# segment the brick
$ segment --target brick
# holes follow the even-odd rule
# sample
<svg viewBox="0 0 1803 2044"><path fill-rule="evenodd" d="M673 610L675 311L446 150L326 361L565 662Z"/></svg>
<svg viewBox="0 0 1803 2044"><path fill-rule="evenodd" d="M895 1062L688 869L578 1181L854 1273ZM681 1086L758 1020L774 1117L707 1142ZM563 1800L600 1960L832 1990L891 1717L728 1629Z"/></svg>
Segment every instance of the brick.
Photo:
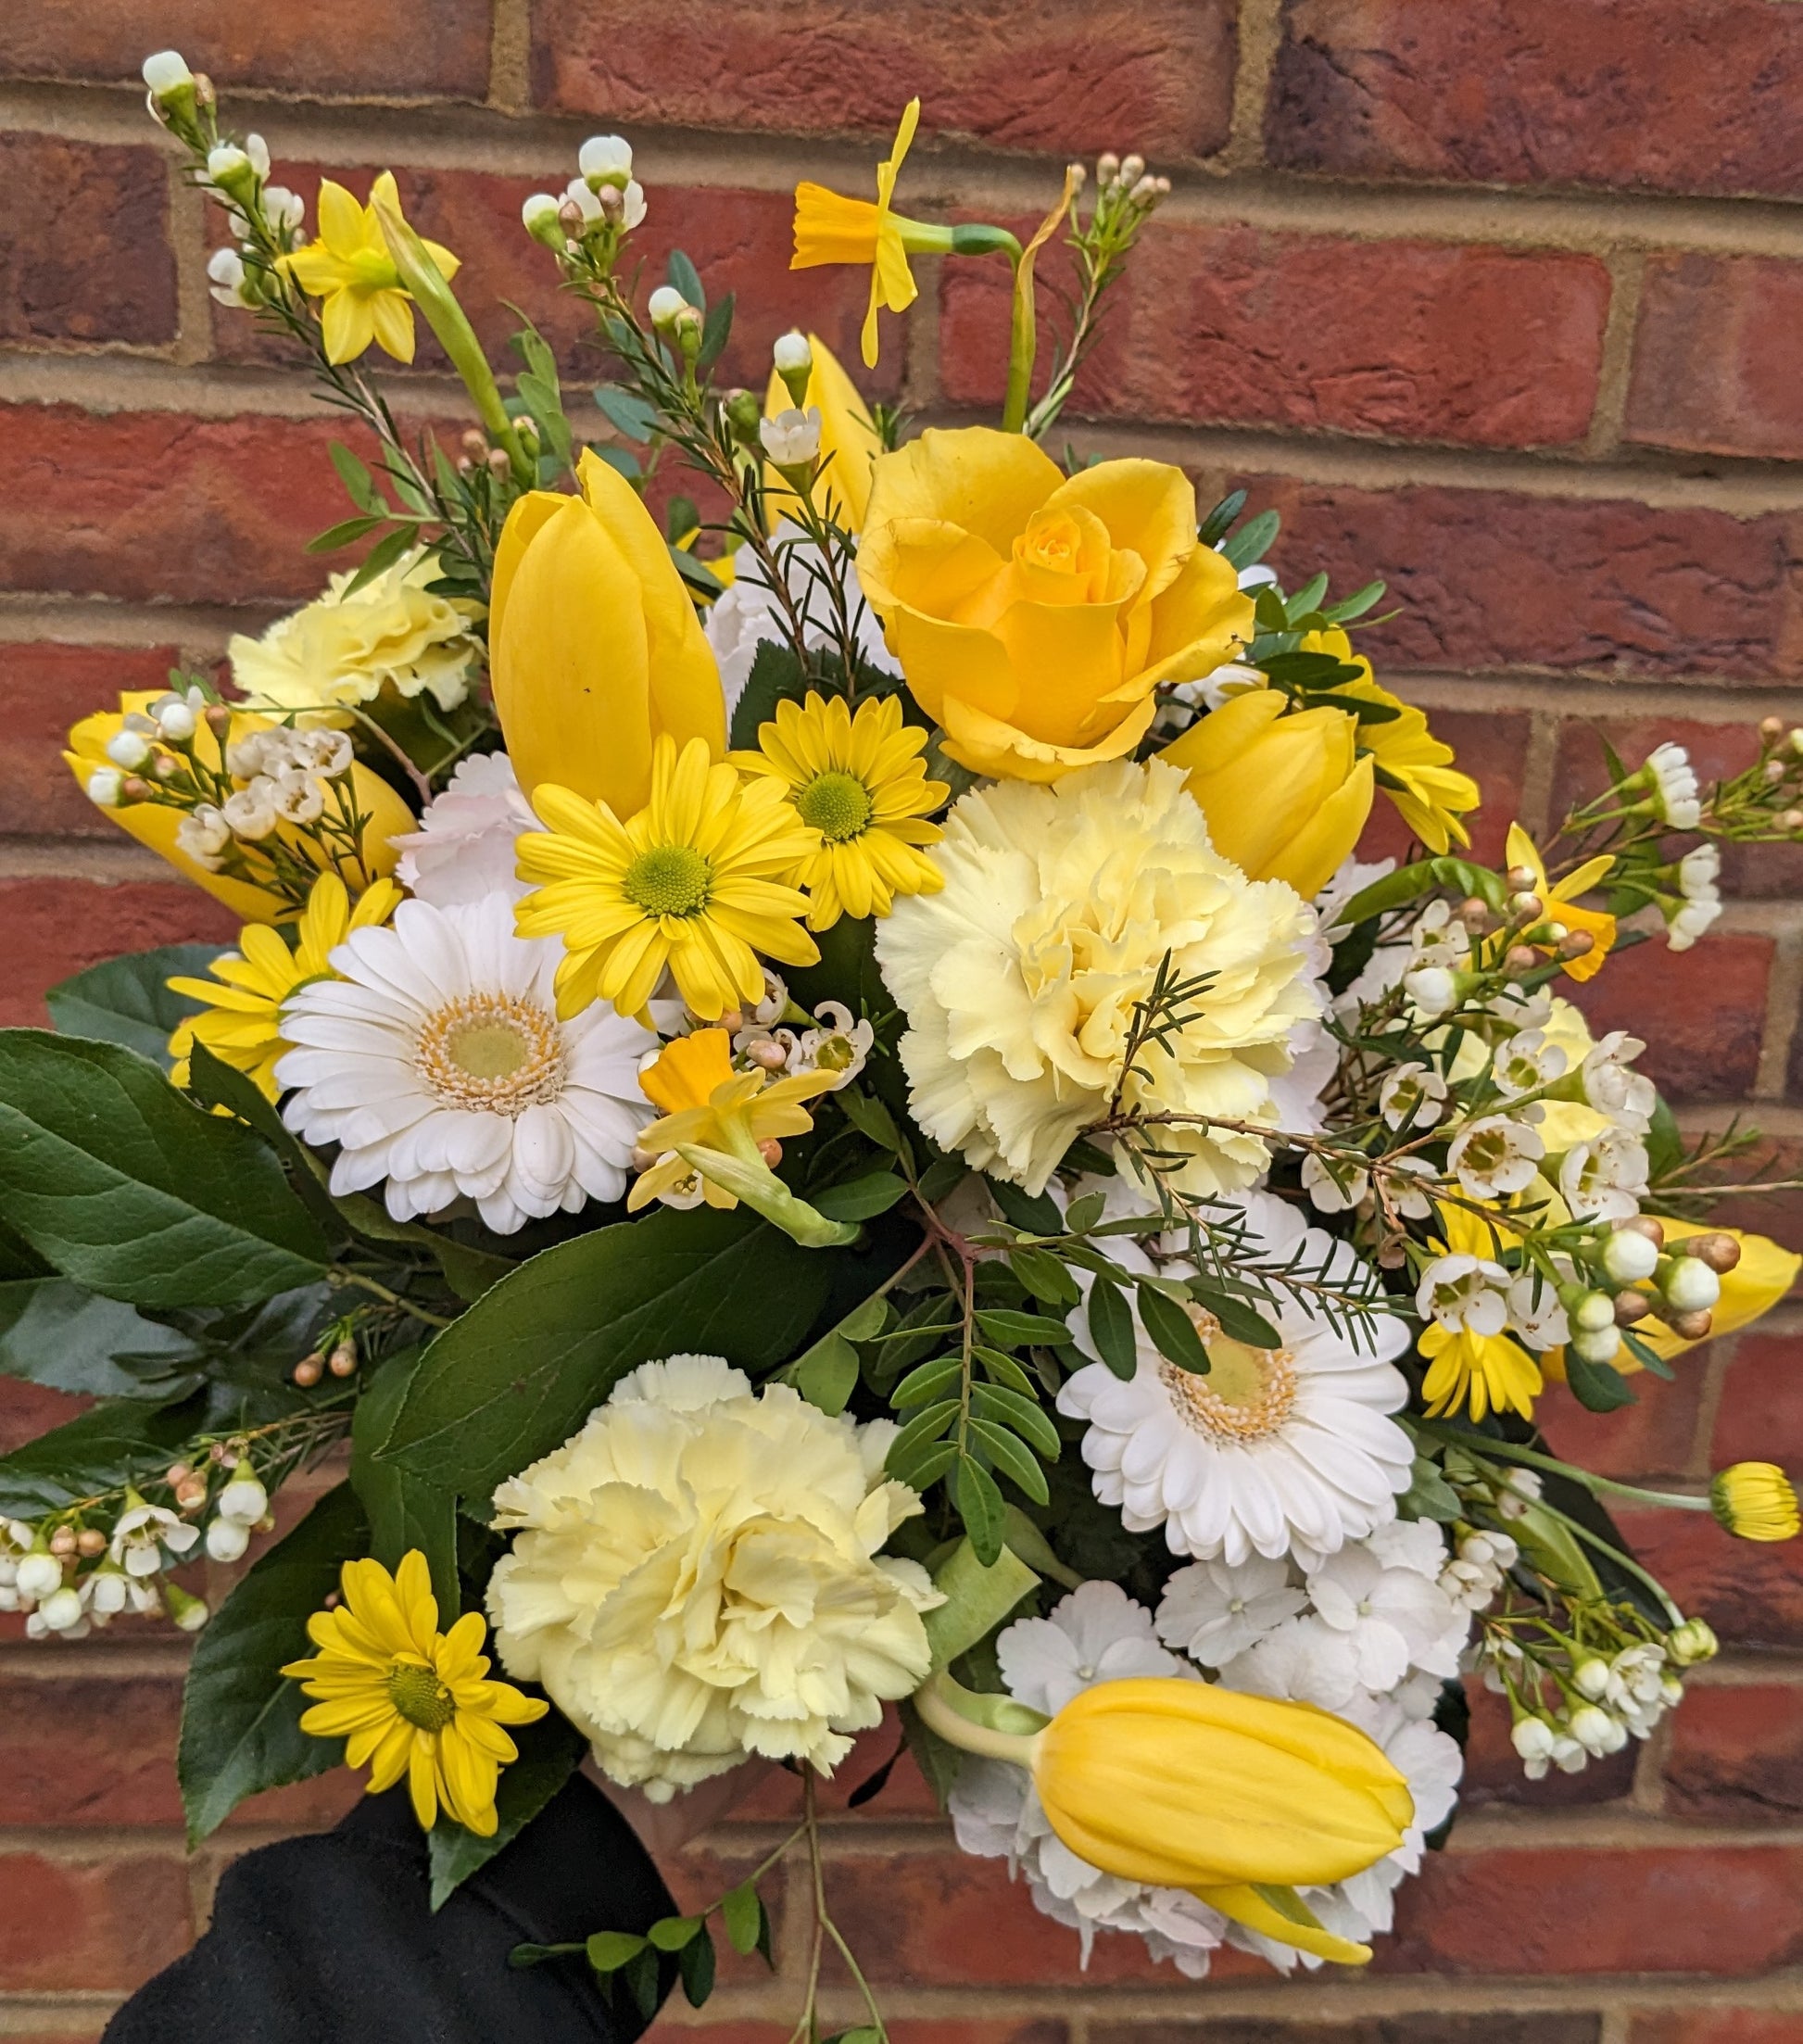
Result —
<svg viewBox="0 0 1803 2044"><path fill-rule="evenodd" d="M1803 169L1795 147L1795 107L1803 83L1803 15L1768 0L1506 0L1480 9L1446 7L1440 0L1287 0L1264 127L1268 160L1291 170L1501 183L1572 183L1683 192L1792 194L1803 189Z"/></svg>
<svg viewBox="0 0 1803 2044"><path fill-rule="evenodd" d="M734 335L717 369L718 382L764 387L772 341L800 323L824 338L872 396L893 397L899 388L902 351L892 347L875 373L863 370L857 344L868 297L868 272L836 267L798 276L790 272L792 201L789 194L656 185L645 226L635 233L627 269L644 263L641 298L664 277L669 253L679 246L694 260L712 300L735 295ZM508 304L520 307L551 343L569 375L563 397L579 438L599 432L602 416L588 400L589 386L614 374L597 339L594 309L561 287L555 263L520 227L520 204L535 188L561 187L574 165L551 162L536 175L500 176L458 170L396 170L406 216L420 230L463 259L454 285L498 374L506 377L520 366L509 341L522 322ZM229 360L296 364L300 359L293 343L261 332L248 315L230 308L214 309L215 350ZM307 199L309 221L317 220L318 165L283 163L279 174ZM418 322L416 366L443 372L448 360L422 320ZM326 173L364 199L374 172L334 168ZM224 239L223 217L213 214L214 238ZM371 360L392 371L390 360L373 349Z"/></svg>
<svg viewBox="0 0 1803 2044"><path fill-rule="evenodd" d="M891 2044L1068 2044L1069 2032L1064 2021L1002 2016L991 2019L913 2021L889 2019L885 2026ZM686 2015L680 2032L702 2044L779 2044L788 2021L712 2023ZM666 2037L677 2034L675 2022L662 2032Z"/></svg>
<svg viewBox="0 0 1803 2044"><path fill-rule="evenodd" d="M1530 1782L1510 1742L1511 1716L1504 1699L1488 1692L1476 1678L1467 1678L1466 1686L1471 1715L1460 1795L1460 1810L1469 1811L1496 1805L1540 1809L1587 1806L1620 1801L1632 1791L1636 1752L1631 1747L1603 1760L1595 1760L1575 1774L1555 1770L1539 1782Z"/></svg>
<svg viewBox="0 0 1803 2044"><path fill-rule="evenodd" d="M859 1813L846 1810L846 1800L896 1756L902 1732L891 1705L878 1729L859 1735L850 1755L820 1787L818 1800L823 1818L860 1822ZM905 1749L897 1758L882 1788L859 1808L880 1821L939 1816L939 1807L931 1790ZM802 1806L801 1784L793 1773L771 1764L746 1795L733 1805L730 1820L734 1823L799 1823Z"/></svg>
<svg viewBox="0 0 1803 2044"><path fill-rule="evenodd" d="M1396 1937L1378 1945L1373 1973L1528 1975L1688 1973L1725 1975L1752 1974L1792 1962L1803 1950L1803 1849L1749 1842L1744 1846L1540 1848L1436 1854L1398 1893Z"/></svg>
<svg viewBox="0 0 1803 2044"><path fill-rule="evenodd" d="M1803 2018L1796 2011L1740 2009L1714 2005L1678 2010L1645 2011L1633 2015L1627 2044L1796 2044L1803 2030Z"/></svg>
<svg viewBox="0 0 1803 2044"><path fill-rule="evenodd" d="M1670 1745L1663 1766L1666 1811L1697 1818L1764 1821L1793 1819L1803 1811L1803 1687L1793 1684L1692 1683L1682 1708L1672 1716Z"/></svg>
<svg viewBox="0 0 1803 2044"><path fill-rule="evenodd" d="M1741 1460L1773 1460L1803 1467L1803 1338L1756 1331L1744 1334L1735 1342L1708 1450L1712 1469Z"/></svg>
<svg viewBox="0 0 1803 2044"><path fill-rule="evenodd" d="M288 91L312 97L344 95L397 99L448 95L480 99L488 85L490 0L433 0L429 33L422 33L421 11L408 0L312 0L296 10L248 10L227 0L110 0L105 8L69 7L60 0L15 0L0 17L0 75L137 82L143 54L174 45L228 97L237 87Z"/></svg>
<svg viewBox="0 0 1803 2044"><path fill-rule="evenodd" d="M1803 458L1803 395L1797 373L1797 334L1803 330L1803 264L1764 259L1669 253L1649 258L1644 281L1625 427L1630 440L1691 452L1778 459Z"/></svg>
<svg viewBox="0 0 1803 2044"><path fill-rule="evenodd" d="M227 940L236 936L237 920L211 898L178 881L108 883L45 877L0 881L0 926L7 929L8 972L5 990L0 992L0 1026L43 1026L46 1018L42 1003L43 992L67 976L125 952L177 940Z"/></svg>
<svg viewBox="0 0 1803 2044"><path fill-rule="evenodd" d="M1135 147L1153 158L1191 158L1210 155L1226 142L1230 120L1234 59L1232 0L1152 0L1141 6L1049 0L1026 10L1006 0L972 0L952 11L933 0L896 0L877 10L839 0L803 9L775 0L746 0L725 12L702 0L532 0L532 76L536 100L561 112L593 114L617 125L641 122L796 133L851 132L889 139L910 95L922 98L921 133L965 135L996 147L1071 154Z"/></svg>
<svg viewBox="0 0 1803 2044"><path fill-rule="evenodd" d="M0 1378L0 1454L7 1453L76 1417L93 1402L11 1378Z"/></svg>
<svg viewBox="0 0 1803 2044"><path fill-rule="evenodd" d="M1659 938L1613 955L1595 979L1570 990L1596 1034L1620 1028L1642 1036L1648 1046L1636 1064L1673 1103L1739 1100L1749 1094L1758 1068L1773 944L1766 936L1710 934L1706 953L1673 954ZM1707 956L1707 969L1698 970L1697 956Z"/></svg>
<svg viewBox="0 0 1803 2044"><path fill-rule="evenodd" d="M1254 495L1249 510L1278 509L1285 527L1271 558L1292 588L1323 568L1344 591L1381 575L1399 617L1359 637L1359 645L1380 667L1487 674L1510 665L1620 679L1701 675L1769 684L1803 675L1803 535L1783 515L1741 521L1724 512L1427 486L1379 490L1241 477Z"/></svg>
<svg viewBox="0 0 1803 2044"><path fill-rule="evenodd" d="M25 1991L83 1989L128 1992L180 1955L189 1941L186 1874L180 1852L113 1850L48 1855L19 1851L0 1855L0 1893L31 1902L0 1912L0 1987Z"/></svg>
<svg viewBox="0 0 1803 2044"><path fill-rule="evenodd" d="M335 438L373 453L369 435L334 421L241 416L200 420L160 411L94 415L69 405L23 405L0 410L0 423L12 456L10 486L0 500L0 579L10 588L98 594L127 600L237 603L316 595L325 579L322 564L302 552L308 538L347 513L347 503L326 451Z"/></svg>
<svg viewBox="0 0 1803 2044"><path fill-rule="evenodd" d="M1457 766L1477 779L1482 794L1482 808L1465 818L1472 838L1471 856L1493 863L1500 861L1509 824L1519 816L1530 720L1526 714L1435 710L1429 712L1431 732L1456 750ZM1412 836L1393 804L1380 789L1357 852L1361 859L1403 858Z"/></svg>
<svg viewBox="0 0 1803 2044"><path fill-rule="evenodd" d="M1617 1511L1617 1520L1636 1558L1662 1584L1683 1611L1707 1619L1726 1647L1790 1648L1803 1647L1803 1558L1797 1543L1768 1545L1734 1540L1706 1513L1666 1511Z"/></svg>
<svg viewBox="0 0 1803 2044"><path fill-rule="evenodd" d="M1159 227L1144 238L1078 386L1073 411L1101 416L1245 424L1496 447L1573 444L1586 434L1594 407L1610 282L1595 257L1406 241L1372 242L1267 232L1245 226ZM1005 264L961 261L942 265L941 374L946 397L965 404L999 402L1007 357L1009 280Z"/></svg>
<svg viewBox="0 0 1803 2044"><path fill-rule="evenodd" d="M1639 1402L1607 1414L1590 1413L1563 1386L1550 1387L1535 1410L1554 1454L1599 1474L1625 1479L1675 1478L1687 1472L1695 1445L1706 1376L1707 1356L1701 1349L1687 1352L1672 1366L1676 1374L1671 1382L1641 1371L1632 1382Z"/></svg>
<svg viewBox="0 0 1803 2044"><path fill-rule="evenodd" d="M65 765L61 755L68 730L76 721L97 709L114 707L120 691L161 688L178 655L173 646L135 649L41 643L0 645L0 717L6 735L0 741L0 834L112 837L117 826L96 813Z"/></svg>
<svg viewBox="0 0 1803 2044"><path fill-rule="evenodd" d="M1204 2022L1091 2024L1091 2044L1192 2044L1200 2032L1210 2044L1595 2044L1600 2035L1600 2016L1590 2012L1512 2014L1453 2014L1435 2012L1412 2014L1379 2014L1338 2020L1208 2016Z"/></svg>
<svg viewBox="0 0 1803 2044"><path fill-rule="evenodd" d="M0 137L0 174L14 220L32 222L31 233L0 245L0 338L14 342L52 341L163 343L174 340L178 325L175 269L168 240L167 177L160 153L151 146L116 146L14 132Z"/></svg>

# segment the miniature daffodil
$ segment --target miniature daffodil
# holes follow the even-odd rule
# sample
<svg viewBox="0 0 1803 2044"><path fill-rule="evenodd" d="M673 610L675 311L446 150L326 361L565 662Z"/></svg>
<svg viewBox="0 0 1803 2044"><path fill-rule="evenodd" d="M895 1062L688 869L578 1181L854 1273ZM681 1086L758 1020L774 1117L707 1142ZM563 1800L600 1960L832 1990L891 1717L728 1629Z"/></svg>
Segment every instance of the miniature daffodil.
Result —
<svg viewBox="0 0 1803 2044"><path fill-rule="evenodd" d="M328 178L321 182L318 204L320 236L312 243L283 259L285 267L305 293L321 300L321 315L328 360L336 365L355 360L375 341L394 359L410 364L416 349L410 295L403 287L378 216L378 200L398 209L398 195L392 172L383 171L374 182L369 205L360 205L349 191ZM459 259L440 245L427 240L421 244L447 282L460 268Z"/></svg>

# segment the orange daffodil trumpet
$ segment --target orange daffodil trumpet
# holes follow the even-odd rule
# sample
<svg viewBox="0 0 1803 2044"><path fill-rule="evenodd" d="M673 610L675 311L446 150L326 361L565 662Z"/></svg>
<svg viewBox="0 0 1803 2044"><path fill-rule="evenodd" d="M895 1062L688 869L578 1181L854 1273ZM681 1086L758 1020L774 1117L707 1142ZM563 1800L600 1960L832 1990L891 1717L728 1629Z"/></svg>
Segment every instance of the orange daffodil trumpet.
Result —
<svg viewBox="0 0 1803 2044"><path fill-rule="evenodd" d="M917 702L944 728L946 753L977 773L1043 782L1131 751L1150 729L1160 683L1198 679L1253 633L1253 607L1225 558L1198 543L1194 488L1179 469L1142 460L1103 461L1069 478L1026 435L978 428L934 431L877 461L858 562L861 582Z"/></svg>

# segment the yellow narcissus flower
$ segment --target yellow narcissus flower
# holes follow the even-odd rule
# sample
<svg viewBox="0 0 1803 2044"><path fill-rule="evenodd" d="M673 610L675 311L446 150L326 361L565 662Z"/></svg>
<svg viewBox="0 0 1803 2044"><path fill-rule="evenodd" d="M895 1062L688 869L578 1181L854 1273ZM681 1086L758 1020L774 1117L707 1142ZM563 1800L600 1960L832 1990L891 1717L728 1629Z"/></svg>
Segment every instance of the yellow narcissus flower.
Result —
<svg viewBox="0 0 1803 2044"><path fill-rule="evenodd" d="M1773 1543L1793 1540L1803 1528L1796 1490L1779 1466L1761 1462L1742 1462L1717 1473L1710 1485L1710 1508L1718 1521L1733 1534L1754 1542Z"/></svg>
<svg viewBox="0 0 1803 2044"><path fill-rule="evenodd" d="M807 337L813 365L801 408L819 410L821 473L813 492L815 501L853 536L862 530L870 496L873 464L882 449L880 438L864 402L838 360L819 337L811 334ZM797 499L772 466L766 463L764 478L766 513L772 528ZM778 372L773 371L766 394L765 417L772 419L796 403ZM707 563L718 575L722 567L718 561Z"/></svg>
<svg viewBox="0 0 1803 2044"><path fill-rule="evenodd" d="M347 1561L341 1571L341 1605L309 1617L308 1634L320 1651L315 1658L288 1663L282 1671L318 1700L299 1720L301 1730L317 1736L347 1739L346 1764L372 1767L367 1792L381 1793L406 1777L414 1812L422 1828L433 1828L441 1805L455 1821L481 1837L497 1832L496 1791L500 1768L517 1758L517 1747L502 1727L533 1722L546 1714L549 1706L503 1682L485 1680L490 1662L481 1652L487 1630L481 1613L466 1613L444 1634L437 1631L437 1609L424 1556L412 1549L393 1575L372 1558Z"/></svg>
<svg viewBox="0 0 1803 2044"><path fill-rule="evenodd" d="M638 496L617 471L586 450L578 463L579 497L535 490L514 504L497 547L490 602L489 638L495 706L522 789L529 795L548 781L630 818L650 800L653 749L666 734L679 746L700 738L715 760L726 750L725 704L717 664L664 540Z"/></svg>
<svg viewBox="0 0 1803 2044"><path fill-rule="evenodd" d="M1101 1682L1068 1701L1039 1734L1021 1737L971 1725L931 1684L915 1697L916 1709L933 1730L968 1750L1028 1765L1053 1832L1078 1858L1125 1881L1186 1890L1246 1927L1321 1957L1350 1964L1368 1962L1371 1949L1324 1931L1289 1889L1334 1884L1370 1867L1398 1847L1416 1812L1406 1781L1372 1740L1356 1727L1320 1710L1176 1678L1149 1676Z"/></svg>
<svg viewBox="0 0 1803 2044"><path fill-rule="evenodd" d="M1283 879L1306 900L1315 897L1355 848L1374 798L1372 762L1357 757L1358 728L1353 716L1330 706L1291 712L1280 690L1255 688L1230 698L1157 755L1185 772L1190 792L1203 810L1213 846L1254 879Z"/></svg>
<svg viewBox="0 0 1803 2044"><path fill-rule="evenodd" d="M898 698L864 701L853 718L843 698L826 699L812 691L801 706L788 700L777 703L775 721L759 727L759 751L733 753L733 762L750 774L770 776L785 789L798 816L821 840L791 877L810 893L809 927L818 932L848 915L855 918L889 915L895 896L937 891L943 884L942 876L918 847L938 842L942 831L924 819L947 800L947 784L927 780L920 757L927 734L903 723Z"/></svg>
<svg viewBox="0 0 1803 2044"><path fill-rule="evenodd" d="M640 1078L640 1086L663 1115L639 1132L639 1147L659 1158L633 1185L627 1209L637 1212L654 1199L680 1192L699 1174L680 1150L717 1152L750 1167L768 1168L760 1146L810 1132L813 1119L801 1104L836 1088L838 1074L818 1069L774 1080L763 1070L738 1071L732 1066L729 1032L712 1028L671 1041ZM695 1205L698 1196L716 1208L732 1209L739 1201L701 1171L696 1193L684 1195L682 1204Z"/></svg>
<svg viewBox="0 0 1803 2044"><path fill-rule="evenodd" d="M178 836L190 810L172 801L149 799L103 808L109 819L233 912L244 924L292 921L298 911L284 895L227 872L211 869L183 849ZM386 781L359 762L349 769L356 812L367 819L361 835L359 862L340 856L334 862L358 880L392 873L398 858L392 839L415 828L415 818L403 799ZM63 759L85 792L98 773L114 771L107 748L123 731L128 714L140 718L169 691L127 691L120 695L119 711L95 713L72 726ZM209 723L202 717L186 743L194 760L210 779L225 776L224 751ZM324 863L320 840L284 823L275 832L284 851L315 866ZM227 731L226 748L277 726L270 717L234 711Z"/></svg>
<svg viewBox="0 0 1803 2044"><path fill-rule="evenodd" d="M899 313L912 305L918 293L909 264L903 223L890 209L898 172L916 131L921 102L915 96L904 109L890 155L876 166L876 201L847 198L810 181L796 185L792 270L839 264L871 267L870 300L861 336L863 360L868 368L878 359L877 310L880 307Z"/></svg>
<svg viewBox="0 0 1803 2044"><path fill-rule="evenodd" d="M251 1077L266 1098L275 1102L281 1091L273 1072L278 1060L292 1047L281 1035L282 1004L299 988L320 978L335 977L329 956L351 930L385 923L401 898L400 889L388 878L375 881L351 908L346 887L335 874L324 874L312 885L292 949L273 928L258 923L241 929L237 951L226 953L208 965L212 980L177 976L167 982L172 991L207 1003L206 1012L180 1022L169 1041L174 1084L189 1084L189 1059L196 1041L226 1065Z"/></svg>
<svg viewBox="0 0 1803 2044"><path fill-rule="evenodd" d="M322 179L318 200L320 236L282 261L306 294L322 300L321 318L328 360L336 365L358 359L374 340L394 359L410 364L416 352L411 300L402 285L378 218L378 200L399 211L398 195L393 173L385 170L374 180L370 205L361 206L348 191L330 179ZM459 259L443 246L423 239L421 245L448 283L460 267Z"/></svg>
<svg viewBox="0 0 1803 2044"><path fill-rule="evenodd" d="M1591 950L1577 957L1559 960L1563 972L1574 980L1586 981L1599 972L1616 940L1617 920L1612 915L1581 906L1581 895L1602 882L1614 864L1611 854L1598 854L1556 883L1549 883L1543 858L1528 834L1517 822L1509 826L1506 856L1509 869L1521 868L1534 876L1532 890L1545 904L1545 921L1561 923L1568 932L1583 932L1593 939ZM1552 944L1540 946L1551 955L1557 948Z"/></svg>
<svg viewBox="0 0 1803 2044"><path fill-rule="evenodd" d="M1464 848L1470 840L1461 814L1478 808L1481 799L1478 782L1454 767L1454 749L1431 736L1425 713L1403 701L1375 681L1369 661L1353 651L1350 637L1336 627L1304 636L1301 650L1328 653L1364 671L1360 681L1334 687L1334 696L1366 701L1396 713L1380 721L1359 722L1358 743L1374 758L1380 783L1413 834L1431 852L1444 855L1454 841Z"/></svg>
<svg viewBox="0 0 1803 2044"><path fill-rule="evenodd" d="M1481 1420L1491 1411L1511 1410L1531 1418L1535 1398L1543 1388L1542 1366L1527 1349L1506 1333L1482 1335L1464 1326L1456 1331L1435 1321L1422 1331L1417 1346L1431 1365L1422 1387L1431 1418L1468 1410L1474 1420Z"/></svg>
<svg viewBox="0 0 1803 2044"><path fill-rule="evenodd" d="M794 966L816 963L819 949L801 927L808 899L786 880L818 848L818 836L800 821L776 781L763 776L746 783L732 765L712 761L707 741L692 738L679 753L672 737L660 736L652 758L649 803L624 824L607 803L590 801L562 786L541 784L533 803L547 830L522 835L516 845L519 877L541 884L516 905L516 924L522 937L561 936L567 950L555 976L559 1013L567 1019L600 997L627 1016L642 1012L667 967L692 1012L708 1021L764 994L760 953Z"/></svg>
<svg viewBox="0 0 1803 2044"><path fill-rule="evenodd" d="M1028 435L978 428L936 431L877 459L858 561L860 582L919 705L944 728L947 753L978 774L1043 782L1131 751L1151 725L1159 683L1196 679L1217 667L1253 629L1253 607L1225 558L1198 542L1194 488L1179 469L1145 460L1105 461L1068 479Z"/></svg>

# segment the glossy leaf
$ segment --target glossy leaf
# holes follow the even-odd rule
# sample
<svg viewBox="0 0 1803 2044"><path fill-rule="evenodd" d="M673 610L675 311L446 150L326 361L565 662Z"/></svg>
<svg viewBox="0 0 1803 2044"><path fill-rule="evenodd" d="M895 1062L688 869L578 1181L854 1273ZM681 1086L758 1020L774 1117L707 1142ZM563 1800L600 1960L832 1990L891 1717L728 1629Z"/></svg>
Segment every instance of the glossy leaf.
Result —
<svg viewBox="0 0 1803 2044"><path fill-rule="evenodd" d="M62 1278L0 1281L0 1373L69 1394L104 1398L155 1398L164 1402L195 1387L192 1369L201 1352L187 1335L140 1315L133 1307L90 1293Z"/></svg>
<svg viewBox="0 0 1803 2044"><path fill-rule="evenodd" d="M172 976L204 977L210 963L221 954L222 946L185 942L111 958L59 982L44 995L54 1028L61 1034L120 1043L169 1068L168 1038L180 1022L201 1011L202 1003L170 990L166 982Z"/></svg>

